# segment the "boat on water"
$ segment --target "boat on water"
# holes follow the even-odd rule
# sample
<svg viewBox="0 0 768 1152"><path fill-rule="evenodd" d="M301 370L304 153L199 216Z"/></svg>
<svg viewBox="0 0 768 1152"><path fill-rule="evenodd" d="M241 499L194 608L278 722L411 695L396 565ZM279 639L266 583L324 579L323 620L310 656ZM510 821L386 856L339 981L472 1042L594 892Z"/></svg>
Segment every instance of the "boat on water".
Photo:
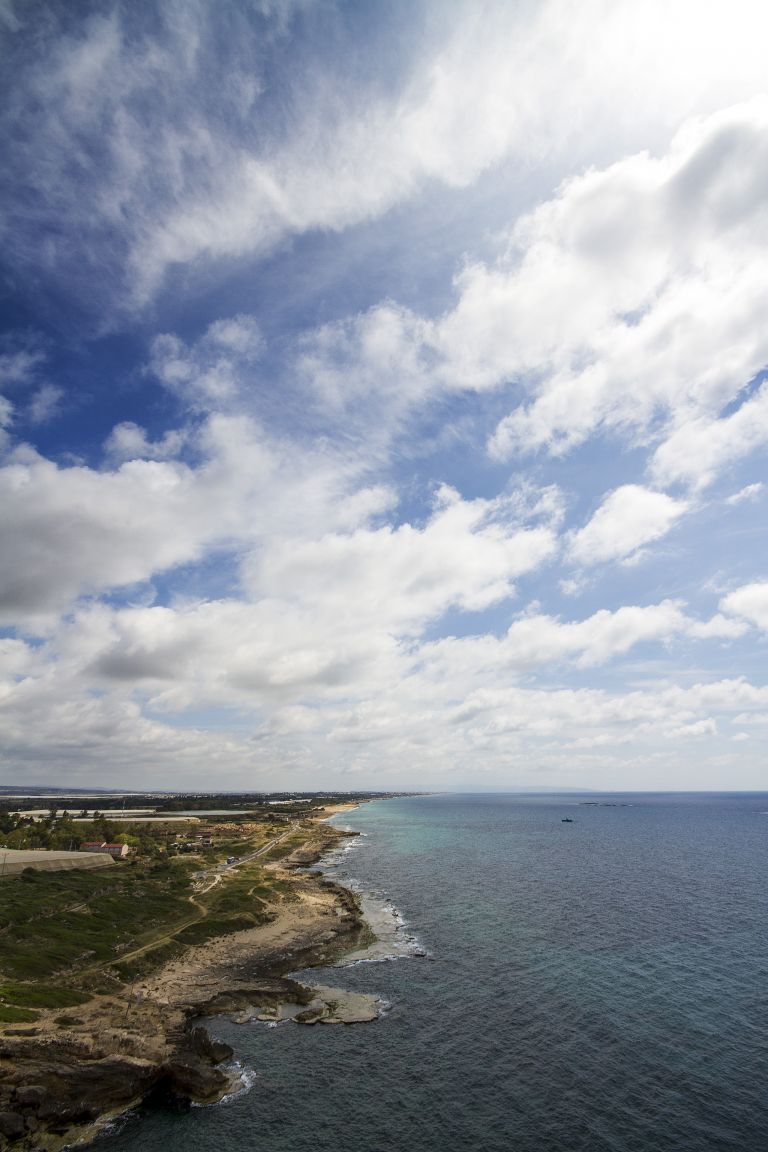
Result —
<svg viewBox="0 0 768 1152"><path fill-rule="evenodd" d="M574 822L573 818L567 817L563 817L565 818L561 818L561 822L571 823Z"/></svg>

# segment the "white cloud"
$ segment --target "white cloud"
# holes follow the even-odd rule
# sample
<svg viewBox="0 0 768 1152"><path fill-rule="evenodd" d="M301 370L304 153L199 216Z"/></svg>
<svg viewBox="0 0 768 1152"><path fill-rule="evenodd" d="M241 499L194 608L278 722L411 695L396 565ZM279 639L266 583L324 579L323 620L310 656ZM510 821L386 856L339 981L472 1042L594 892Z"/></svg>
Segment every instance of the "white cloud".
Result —
<svg viewBox="0 0 768 1152"><path fill-rule="evenodd" d="M4 391L33 386L38 380L40 368L46 358L35 337L28 334L12 333L6 336L4 343L7 350L0 353L0 388ZM45 383L38 391L28 409L28 415L34 424L39 416L44 420L53 413L62 394L60 389ZM0 394L0 452L5 451L11 441L9 431L18 409L6 395Z"/></svg>
<svg viewBox="0 0 768 1152"><path fill-rule="evenodd" d="M14 185L19 227L10 233L18 260L35 260L32 235L53 213L70 226L45 246L48 266L73 271L84 256L103 289L114 279L139 302L156 292L170 266L261 252L284 237L312 229L339 230L379 216L434 182L461 189L506 158L564 164L566 172L616 149L616 141L659 139L685 116L749 97L763 86L764 11L751 0L734 0L728 9L681 0L672 7L653 0L638 6L586 0L575 9L564 0L532 5L489 4L453 8L451 20L426 21L421 51L390 59L385 83L378 65L369 85L361 85L359 69L348 77L336 57L311 70L294 66L282 80L290 113L271 119L260 62L269 39L290 34L291 7L269 5L231 13L229 51L224 69L205 5L161 13L149 34L137 10L119 5L64 34L52 18L38 28L39 53L15 69L15 90L6 110L13 163L37 189L34 202Z"/></svg>
<svg viewBox="0 0 768 1152"><path fill-rule="evenodd" d="M720 607L723 611L749 621L764 630L768 630L768 582L755 582L740 587L731 592L720 601Z"/></svg>
<svg viewBox="0 0 768 1152"><path fill-rule="evenodd" d="M627 605L612 611L602 609L582 620L564 622L552 616L531 612L515 620L500 639L490 635L457 638L449 637L426 644L418 651L418 662L433 678L460 684L467 675L497 681L504 674L523 675L553 664L583 669L600 666L628 652L640 644L657 643L667 647L686 638L701 640L738 638L748 629L745 624L717 615L709 620L700 620L687 614L680 602L666 600L658 604L646 606Z"/></svg>
<svg viewBox="0 0 768 1152"><path fill-rule="evenodd" d="M253 317L241 315L213 322L204 334L190 347L174 334L164 334L156 337L152 344L150 366L152 373L187 405L204 409L221 409L236 400L242 385L244 373L262 353L264 344L258 324Z"/></svg>
<svg viewBox="0 0 768 1152"><path fill-rule="evenodd" d="M727 465L742 458L768 442L768 386L763 385L756 394L747 400L732 414L721 418L705 416L694 417L672 432L656 452L651 463L651 473L657 481L666 485L679 480L700 489L712 482ZM762 485L751 485L729 501L735 503L738 499L755 498Z"/></svg>
<svg viewBox="0 0 768 1152"><path fill-rule="evenodd" d="M30 402L28 415L30 420L33 424L40 424L48 422L58 414L64 393L63 388L50 384L45 384L35 393Z"/></svg>
<svg viewBox="0 0 768 1152"><path fill-rule="evenodd" d="M733 717L732 721L734 725L751 725L764 726L768 725L768 713L762 713L753 712L749 713L741 713Z"/></svg>
<svg viewBox="0 0 768 1152"><path fill-rule="evenodd" d="M64 609L74 598L140 582L177 565L197 561L215 548L225 548L273 535L355 528L392 504L392 494L382 485L368 485L344 460L308 449L298 459L290 446L267 438L257 424L244 417L210 416L195 436L194 445L201 462L195 467L173 461L131 458L114 470L100 472L84 466L60 467L23 445L13 451L0 471L0 527L6 545L0 554L0 618L10 624L25 620L30 627L50 628L51 614ZM118 430L110 446L145 447L140 432Z"/></svg>
<svg viewBox="0 0 768 1152"><path fill-rule="evenodd" d="M304 334L294 366L298 380L335 421L344 420L346 426L363 432L369 443L389 440L406 421L414 407L433 397L438 388L430 372L434 357L430 350L434 328L432 323L391 302L385 302L358 316L330 323Z"/></svg>
<svg viewBox="0 0 768 1152"><path fill-rule="evenodd" d="M671 730L702 722L711 725L711 711L729 713L747 705L757 708L764 707L768 697L768 688L752 685L743 680L724 680L711 683L698 683L689 688L674 687L640 691L609 692L595 689L541 689L516 686L505 688L482 688L468 695L457 709L453 721L461 723L488 723L487 716L497 716L495 727L499 734L511 730L537 732L543 735L559 736L565 746L569 734L590 729L608 734L628 733L636 738L643 733L664 736Z"/></svg>
<svg viewBox="0 0 768 1152"><path fill-rule="evenodd" d="M254 762L252 750L242 737L175 727L144 716L139 703L118 695L96 696L76 692L71 684L68 690L54 677L27 680L14 687L8 706L0 712L0 730L6 763L27 783L49 784L53 775L73 785L93 786L94 772L103 783L126 786L125 782L182 789L191 778L205 786L217 772L240 772L252 782L266 766Z"/></svg>
<svg viewBox="0 0 768 1152"><path fill-rule="evenodd" d="M744 622L725 617L718 613L708 620L692 622L687 632L692 638L705 640L710 639L719 639L726 640L738 638L748 632L748 627Z"/></svg>
<svg viewBox="0 0 768 1152"><path fill-rule="evenodd" d="M123 465L116 473L101 474L83 467L61 468L28 450L17 450L0 472L0 517L6 546L0 559L0 603L4 620L9 623L64 608L75 595L143 580L155 572L199 555L205 532L206 513L196 505L193 474L181 466L137 461Z"/></svg>
<svg viewBox="0 0 768 1152"><path fill-rule="evenodd" d="M642 14L601 2L580 4L578 15L555 1L531 10L490 3L481 12L460 9L445 43L431 46L416 75L391 100L363 100L352 113L330 100L326 83L306 94L305 119L288 146L211 149L220 172L205 195L190 195L149 230L133 250L133 269L143 292L151 291L169 264L197 259L201 254L222 257L265 248L282 235L312 228L338 229L380 215L433 180L463 188L507 155L536 153L535 137L545 134L554 153L593 149L595 135L604 139L616 129L600 118L606 90L614 92L614 103L627 102L626 128L635 121L672 123L699 98L706 107L720 82L733 100L753 91L759 73L754 41L755 6L747 3L749 36L733 12L726 21L716 10L682 5L673 13L663 7L667 44L685 52L689 72L687 86L680 83L679 60L672 58L662 70L654 21L662 7L646 3ZM741 72L723 76L724 44L737 40ZM649 68L653 69L659 101L636 97ZM692 72L708 94L696 93Z"/></svg>
<svg viewBox="0 0 768 1152"><path fill-rule="evenodd" d="M188 432L183 429L167 431L158 441L149 441L143 428L131 421L127 421L116 425L105 442L104 447L108 456L121 460L134 460L141 459L162 460L177 457L188 437Z"/></svg>
<svg viewBox="0 0 768 1152"><path fill-rule="evenodd" d="M686 502L674 499L663 493L655 492L638 485L626 485L611 491L585 526L571 533L569 538L568 555L573 564L588 566L614 560L629 561L637 559L643 547L660 539L668 533L675 523L688 509Z"/></svg>
<svg viewBox="0 0 768 1152"><path fill-rule="evenodd" d="M566 451L599 430L612 429L639 436L654 431L659 421L672 421L672 435L685 440L692 420L714 421L720 411L768 361L768 342L760 335L758 319L768 303L760 256L768 233L768 213L760 190L768 176L768 102L757 101L685 127L662 159L640 155L568 182L559 195L514 228L510 256L497 267L471 266L459 280L460 302L443 326L449 360L479 388L528 373L534 399L501 421L490 446L501 457L542 447L554 453ZM755 438L739 447L735 415L726 434L727 446L710 448L701 466L714 468L754 446ZM675 468L678 456L674 440L660 449L658 469L665 456Z"/></svg>
<svg viewBox="0 0 768 1152"><path fill-rule="evenodd" d="M751 502L756 500L762 495L765 486L762 482L758 482L747 485L726 499L727 505L735 505L746 501Z"/></svg>
<svg viewBox="0 0 768 1152"><path fill-rule="evenodd" d="M667 734L671 739L692 738L707 736L713 736L717 734L717 725L715 720L710 717L692 723L669 729Z"/></svg>
<svg viewBox="0 0 768 1152"><path fill-rule="evenodd" d="M207 602L174 608L131 608L108 614L93 610L77 615L70 632L58 639L58 660L65 659L85 673L85 679L110 689L140 687L149 693L153 709L176 713L194 706L242 708L253 714L265 709L304 706L307 702L346 697L360 690L371 691L389 682L396 664L396 646L384 630L354 628L354 620L335 622L285 600L265 599L255 603L236 601Z"/></svg>
<svg viewBox="0 0 768 1152"><path fill-rule="evenodd" d="M38 350L26 348L22 348L0 354L0 387L4 387L11 383L15 384L28 382L34 379L40 366L45 359L44 354Z"/></svg>
<svg viewBox="0 0 768 1152"><path fill-rule="evenodd" d="M556 554L557 536L549 526L525 527L519 523L519 505L514 496L464 502L454 490L444 487L437 494L433 513L422 529L409 524L301 540L289 538L256 555L246 566L245 584L261 595L298 600L310 610L338 622L349 618L354 627L387 628L407 632L442 614L450 606L476 612L515 594L514 579L537 569Z"/></svg>
<svg viewBox="0 0 768 1152"><path fill-rule="evenodd" d="M14 13L14 5L13 0L1 0L0 5L0 21L11 33L16 32L22 27L22 23Z"/></svg>
<svg viewBox="0 0 768 1152"><path fill-rule="evenodd" d="M13 405L5 398L0 395L0 453L5 451L10 443L10 437L7 430L13 420Z"/></svg>
<svg viewBox="0 0 768 1152"><path fill-rule="evenodd" d="M123 779L150 781L152 771L174 769L202 784L217 767L246 782L255 762L274 784L294 769L307 784L347 763L380 781L445 779L456 771L467 784L481 765L495 779L511 762L523 766L533 758L559 773L576 749L591 750L601 763L613 766L612 785L648 784L648 777L620 766L615 749L631 744L651 757L655 748L664 751L668 771L675 758L665 741L717 736L718 720L731 718L743 726L760 720L768 708L768 689L740 680L638 689L534 686L513 680L551 663L585 669L623 655L639 643L669 644L695 636L700 623L673 602L598 612L584 620L564 623L539 614L515 620L501 640L488 635L414 643L411 619L384 604L376 624L365 595L350 583L348 606L320 612L309 593L249 602L228 600L139 608L81 607L41 648L14 641L0 645L0 696L8 710L0 713L0 731L11 762L26 765L51 760L71 772L78 750L84 764L107 757L115 773L136 772ZM196 708L221 709L228 718L223 733L195 731ZM440 601L432 595L423 612L439 610ZM751 759L738 779L750 782Z"/></svg>
<svg viewBox="0 0 768 1152"><path fill-rule="evenodd" d="M754 784L764 770L765 685L717 678L724 645L768 626L768 585L755 582L722 595L719 613L703 607L712 572L692 574L681 545L699 547L694 530L680 535L670 582L657 564L650 604L614 601L640 574L625 571L601 601L601 564L632 564L698 507L694 493L768 439L765 246L768 239L768 102L721 108L764 85L762 7L610 2L459 5L449 22L435 6L420 42L370 76L337 68L346 25L339 21L334 60L305 43L310 69L294 66L290 5L234 6L224 71L206 5L156 9L152 32L143 8L118 4L58 30L55 13L20 65L1 115L14 124L7 251L17 282L30 267L44 287L93 294L113 322L115 301L147 304L179 264L172 304L161 294L148 372L164 387L171 431L155 431L117 398L101 470L17 445L0 466L1 618L20 634L0 641L0 740L10 769L42 774L110 764L115 783L209 784L218 768L237 786L328 783L342 771L372 786L507 784L536 769L547 782L620 786ZM21 417L46 417L60 397L40 376L41 353L33 339L5 345L0 372ZM286 238L315 230L329 234L293 248L283 298L274 298L283 267L253 260ZM604 434L635 450L628 471L612 450L554 464L549 460ZM437 275L465 244L475 248L458 271L454 305L439 315ZM413 228L437 267L396 267ZM495 238L502 185L523 217ZM590 603L580 619L558 615L557 587ZM743 522L765 486L755 482L729 498ZM246 281L241 297L264 321L246 312L209 322ZM265 85L260 63L279 34L281 63ZM301 281L308 250L322 267L322 284ZM335 246L329 233L379 219ZM93 426L58 448L86 451ZM491 459L471 459L495 423ZM408 301L376 300L380 281ZM639 451L650 454L646 481L637 481ZM0 422L11 426L11 402L0 400ZM413 198L414 216L387 212Z"/></svg>
<svg viewBox="0 0 768 1152"><path fill-rule="evenodd" d="M685 124L661 157L641 153L565 181L555 196L515 223L495 263L468 262L456 278L457 304L440 318L428 318L390 301L360 315L328 325L306 337L297 370L323 401L349 413L364 397L372 428L401 426L406 412L442 394L515 387L520 402L498 425L488 444L493 458L504 461L541 451L560 456L596 435L610 433L638 447L661 441L651 465L651 477L661 486L680 479L696 488L711 482L721 469L763 444L768 437L765 386L725 416L768 361L768 337L761 319L768 306L762 254L768 241L768 211L762 191L768 181L768 99L764 98Z"/></svg>

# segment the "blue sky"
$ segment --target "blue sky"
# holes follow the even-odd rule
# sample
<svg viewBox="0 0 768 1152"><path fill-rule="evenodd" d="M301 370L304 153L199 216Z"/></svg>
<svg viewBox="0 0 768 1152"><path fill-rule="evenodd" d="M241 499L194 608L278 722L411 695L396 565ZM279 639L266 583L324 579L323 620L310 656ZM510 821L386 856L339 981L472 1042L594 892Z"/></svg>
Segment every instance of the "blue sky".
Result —
<svg viewBox="0 0 768 1152"><path fill-rule="evenodd" d="M140 4L3 3L0 404L0 781L14 783L179 788L763 788L767 715L768 549L766 545L768 116L763 54L768 18L758 2L333 3L329 0Z"/></svg>

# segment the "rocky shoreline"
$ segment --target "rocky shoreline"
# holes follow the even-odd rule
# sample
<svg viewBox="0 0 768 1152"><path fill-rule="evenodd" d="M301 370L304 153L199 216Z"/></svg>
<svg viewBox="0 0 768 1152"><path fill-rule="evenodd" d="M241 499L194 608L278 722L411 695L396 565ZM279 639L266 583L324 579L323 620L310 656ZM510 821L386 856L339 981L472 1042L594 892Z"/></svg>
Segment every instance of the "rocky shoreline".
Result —
<svg viewBox="0 0 768 1152"><path fill-rule="evenodd" d="M213 1041L199 1024L200 1017L229 1013L238 1022L291 1019L300 1024L357 1023L377 1017L376 999L329 988L311 988L285 976L291 970L331 963L346 952L363 947L373 939L354 893L317 873L304 871L345 834L326 825L324 835L276 867L290 883L290 896L276 908L271 922L190 948L182 956L127 988L116 979L78 1011L78 1019L65 1029L47 1012L34 1028L8 1029L0 1039L0 1147L26 1152L54 1152L91 1141L110 1119L148 1099L184 1105L214 1103L237 1087L237 1078L225 1065L234 1056L229 1046Z"/></svg>

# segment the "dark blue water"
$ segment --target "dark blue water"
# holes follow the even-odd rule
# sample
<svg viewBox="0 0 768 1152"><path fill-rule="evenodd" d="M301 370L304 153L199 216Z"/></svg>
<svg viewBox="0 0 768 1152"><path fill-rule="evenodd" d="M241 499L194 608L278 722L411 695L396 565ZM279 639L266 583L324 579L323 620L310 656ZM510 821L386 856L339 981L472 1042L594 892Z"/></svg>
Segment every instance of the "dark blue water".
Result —
<svg viewBox="0 0 768 1152"><path fill-rule="evenodd" d="M540 1152L568 1149L601 1152L762 1152L768 1144L768 795L588 797L630 806L581 806L577 797L427 796L374 803L352 814L348 823L366 833L343 867L364 885L390 895L433 958L360 965L321 975L323 981L381 993L393 1006L377 1023L352 1027L244 1026L218 1020L213 1028L257 1074L252 1090L231 1103L182 1115L143 1111L98 1145L101 1152L240 1150L361 1152L458 1150Z"/></svg>

